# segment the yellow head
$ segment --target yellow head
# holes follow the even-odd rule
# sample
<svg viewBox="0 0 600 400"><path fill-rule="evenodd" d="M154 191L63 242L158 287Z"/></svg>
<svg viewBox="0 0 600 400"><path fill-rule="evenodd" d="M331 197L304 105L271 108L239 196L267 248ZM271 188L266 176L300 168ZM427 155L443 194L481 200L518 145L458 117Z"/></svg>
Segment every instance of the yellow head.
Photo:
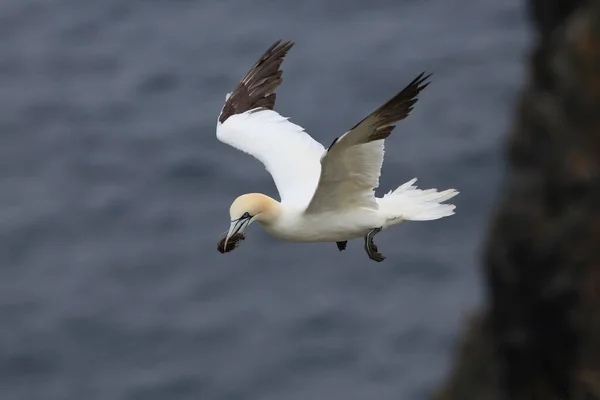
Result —
<svg viewBox="0 0 600 400"><path fill-rule="evenodd" d="M238 233L241 234L252 222L257 221L268 224L274 221L280 215L279 203L275 200L265 195L256 193L251 193L240 196L234 200L230 207L230 214L231 224L225 242L225 248L227 248L227 243L230 237Z"/></svg>

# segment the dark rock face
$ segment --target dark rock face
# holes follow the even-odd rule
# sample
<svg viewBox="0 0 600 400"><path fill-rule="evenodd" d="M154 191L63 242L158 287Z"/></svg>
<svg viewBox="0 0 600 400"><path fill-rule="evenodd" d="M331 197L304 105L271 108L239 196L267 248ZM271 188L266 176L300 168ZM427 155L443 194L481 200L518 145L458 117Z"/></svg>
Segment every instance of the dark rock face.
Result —
<svg viewBox="0 0 600 400"><path fill-rule="evenodd" d="M486 250L485 271L488 288L489 309L483 315L473 320L468 330L452 376L435 398L460 400L479 399L600 399L600 1L530 0L530 10L540 37L530 62L529 81L521 96L513 131L509 139L508 157L509 171L502 191L504 195L493 220Z"/></svg>

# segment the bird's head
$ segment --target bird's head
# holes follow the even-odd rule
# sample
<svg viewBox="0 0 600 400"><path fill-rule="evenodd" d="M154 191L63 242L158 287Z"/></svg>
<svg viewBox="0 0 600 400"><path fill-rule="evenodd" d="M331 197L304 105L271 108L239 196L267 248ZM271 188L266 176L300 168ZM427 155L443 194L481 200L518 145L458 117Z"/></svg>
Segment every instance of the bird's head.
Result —
<svg viewBox="0 0 600 400"><path fill-rule="evenodd" d="M264 223L269 223L274 221L279 215L279 203L268 196L256 193L251 193L240 196L236 198L230 207L230 227L228 233L219 243L219 250L223 253L233 250L238 241L244 239L244 231L252 222L257 221ZM233 240L233 246L229 241ZM227 247L230 243L230 248Z"/></svg>

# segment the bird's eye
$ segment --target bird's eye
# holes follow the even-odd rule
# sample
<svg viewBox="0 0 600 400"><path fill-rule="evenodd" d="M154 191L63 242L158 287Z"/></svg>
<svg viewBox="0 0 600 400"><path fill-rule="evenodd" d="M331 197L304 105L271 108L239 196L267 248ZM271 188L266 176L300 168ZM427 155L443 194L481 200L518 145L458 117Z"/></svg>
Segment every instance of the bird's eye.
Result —
<svg viewBox="0 0 600 400"><path fill-rule="evenodd" d="M242 216L242 218L250 218L250 214L247 212L245 212Z"/></svg>

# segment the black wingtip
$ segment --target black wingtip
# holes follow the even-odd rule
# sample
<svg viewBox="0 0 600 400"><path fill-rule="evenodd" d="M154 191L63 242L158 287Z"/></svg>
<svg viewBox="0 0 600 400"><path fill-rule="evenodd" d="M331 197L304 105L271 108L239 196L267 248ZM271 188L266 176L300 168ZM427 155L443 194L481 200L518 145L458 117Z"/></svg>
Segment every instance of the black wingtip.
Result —
<svg viewBox="0 0 600 400"><path fill-rule="evenodd" d="M382 140L389 136L394 128L396 122L403 120L410 114L418 100L418 95L431 83L430 79L433 74L431 73L422 72L399 92L384 104L352 128L353 130L367 119L372 119L373 123L373 133L368 137L368 141Z"/></svg>
<svg viewBox="0 0 600 400"><path fill-rule="evenodd" d="M416 87L417 89L417 93L423 90L428 86L429 86L431 82L431 78L433 74L434 73L428 73L424 71L419 74L408 86L407 84L407 88L412 87Z"/></svg>
<svg viewBox="0 0 600 400"><path fill-rule="evenodd" d="M238 84L230 96L226 101L219 117L219 122L223 123L232 115L242 113L257 108L262 108L273 109L276 98L275 89L282 83L282 71L280 67L285 57L294 44L292 41L283 41L279 39L272 44L262 55Z"/></svg>
<svg viewBox="0 0 600 400"><path fill-rule="evenodd" d="M283 58L287 53L295 44L293 41L284 41L281 39L279 39L271 45L263 55L263 59L270 56L273 57L279 57Z"/></svg>

